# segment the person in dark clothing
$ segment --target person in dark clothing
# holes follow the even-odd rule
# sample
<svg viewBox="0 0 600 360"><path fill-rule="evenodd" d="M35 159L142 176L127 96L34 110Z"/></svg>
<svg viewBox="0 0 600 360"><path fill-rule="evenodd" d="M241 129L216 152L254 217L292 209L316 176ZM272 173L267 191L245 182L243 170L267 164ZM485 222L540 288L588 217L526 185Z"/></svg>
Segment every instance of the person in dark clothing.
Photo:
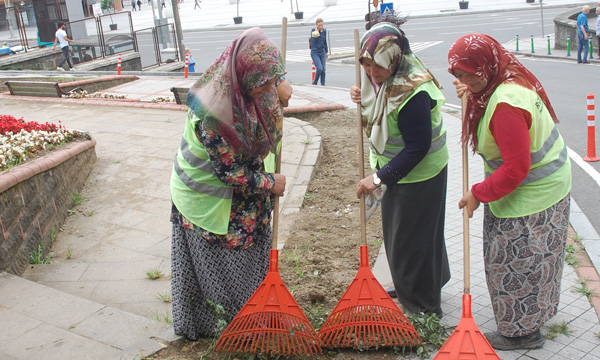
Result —
<svg viewBox="0 0 600 360"><path fill-rule="evenodd" d="M353 101L361 104L361 111L366 133L369 139L370 163L374 173L360 180L357 186L357 196L372 194L376 189L383 187L384 192L381 202L384 243L394 286L387 291L392 296L397 296L401 310L407 310L413 313L434 313L442 317L441 290L451 277L444 236L448 151L446 143L446 131L442 123L441 106L446 102L437 81L424 64L411 50L407 39L396 23L382 22L372 26L362 38L359 60L363 67L362 88L352 85L350 93Z"/></svg>
<svg viewBox="0 0 600 360"><path fill-rule="evenodd" d="M311 83L316 86L320 79L321 86L325 86L326 64L326 59L328 56L327 31L324 27L324 21L319 17L316 21L316 27L311 30L310 46L311 50L311 57L316 69L315 79Z"/></svg>

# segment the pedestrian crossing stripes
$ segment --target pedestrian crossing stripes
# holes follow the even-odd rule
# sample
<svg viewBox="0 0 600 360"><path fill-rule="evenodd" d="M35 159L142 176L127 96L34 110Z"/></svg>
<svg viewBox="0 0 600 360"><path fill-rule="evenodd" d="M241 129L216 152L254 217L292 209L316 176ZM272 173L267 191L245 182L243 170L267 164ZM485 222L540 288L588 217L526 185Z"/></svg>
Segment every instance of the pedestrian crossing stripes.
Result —
<svg viewBox="0 0 600 360"><path fill-rule="evenodd" d="M307 62L312 61L310 54L310 49L302 49L300 50L291 50L287 51L286 56L286 62ZM427 48L441 44L444 41L433 41L429 42L416 42L411 44L412 51L416 53ZM353 45L348 47L332 47L330 56L354 55L354 50L355 52Z"/></svg>

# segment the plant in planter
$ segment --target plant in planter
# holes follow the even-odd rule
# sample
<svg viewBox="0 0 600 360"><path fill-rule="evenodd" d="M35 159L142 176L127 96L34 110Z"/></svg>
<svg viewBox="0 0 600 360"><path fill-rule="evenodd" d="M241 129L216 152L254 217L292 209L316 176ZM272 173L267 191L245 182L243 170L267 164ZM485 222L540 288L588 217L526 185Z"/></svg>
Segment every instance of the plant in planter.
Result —
<svg viewBox="0 0 600 360"><path fill-rule="evenodd" d="M294 13L295 19L303 19L303 13L304 12L300 11L299 12L298 1L296 0L296 7L297 11L295 12ZM292 7L293 9L293 4ZM291 1L293 0L289 0Z"/></svg>
<svg viewBox="0 0 600 360"><path fill-rule="evenodd" d="M469 1L464 0L460 0L462 1L459 1L459 8L462 9L468 9L469 3Z"/></svg>
<svg viewBox="0 0 600 360"><path fill-rule="evenodd" d="M116 30L118 25L114 23L112 16L111 10L113 10L113 4L114 0L101 0L101 9L105 12L109 13L111 21L111 24L109 24L110 29L112 30Z"/></svg>
<svg viewBox="0 0 600 360"><path fill-rule="evenodd" d="M239 0L236 1L237 13L236 11L237 16L233 18L235 24L241 24L242 22L242 18L243 17L239 16Z"/></svg>

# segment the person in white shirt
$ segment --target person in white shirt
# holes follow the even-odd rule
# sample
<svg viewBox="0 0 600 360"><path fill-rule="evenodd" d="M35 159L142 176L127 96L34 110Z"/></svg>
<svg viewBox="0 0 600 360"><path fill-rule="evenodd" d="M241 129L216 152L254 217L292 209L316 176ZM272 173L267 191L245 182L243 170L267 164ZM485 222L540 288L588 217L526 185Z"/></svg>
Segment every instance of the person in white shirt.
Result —
<svg viewBox="0 0 600 360"><path fill-rule="evenodd" d="M64 71L63 65L66 61L69 66L71 71L75 71L74 70L73 66L70 60L69 51L69 43L75 40L68 38L65 30L66 26L63 22L58 22L58 28L55 34L54 44L53 49L54 53L56 46L56 44L59 43L62 51L63 51L64 57L62 61L58 65L57 70Z"/></svg>

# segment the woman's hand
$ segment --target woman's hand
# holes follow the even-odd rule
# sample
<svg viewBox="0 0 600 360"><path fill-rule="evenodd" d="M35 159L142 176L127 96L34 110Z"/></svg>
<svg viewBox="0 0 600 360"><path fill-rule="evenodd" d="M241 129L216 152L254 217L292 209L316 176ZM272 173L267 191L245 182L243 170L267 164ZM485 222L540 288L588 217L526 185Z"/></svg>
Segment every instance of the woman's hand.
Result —
<svg viewBox="0 0 600 360"><path fill-rule="evenodd" d="M284 80L276 86L277 93L280 101L283 107L287 107L289 105L289 101L292 95L293 90L291 84L286 80Z"/></svg>
<svg viewBox="0 0 600 360"><path fill-rule="evenodd" d="M362 194L367 195L371 194L377 189L377 185L374 184L373 179L373 175L370 175L364 178L365 179L360 180L357 186L357 198L361 199L360 198Z"/></svg>
<svg viewBox="0 0 600 360"><path fill-rule="evenodd" d="M350 90L350 93L351 99L354 103L358 103L357 104L361 102L361 90L358 86L354 85L353 85Z"/></svg>
<svg viewBox="0 0 600 360"><path fill-rule="evenodd" d="M459 202L459 205L458 203L460 209L464 208L466 206L468 213L469 218L472 218L473 214L474 211L479 207L480 203L480 201L475 198L471 191L468 191L462 198Z"/></svg>
<svg viewBox="0 0 600 360"><path fill-rule="evenodd" d="M452 84L454 84L456 88L457 97L461 99L466 92L468 88L469 87L465 84L461 83L458 79L454 79L453 81L452 79Z"/></svg>
<svg viewBox="0 0 600 360"><path fill-rule="evenodd" d="M279 196L283 196L285 190L286 180L285 176L279 173L273 173L272 175L275 181L275 183L271 191L274 195Z"/></svg>

